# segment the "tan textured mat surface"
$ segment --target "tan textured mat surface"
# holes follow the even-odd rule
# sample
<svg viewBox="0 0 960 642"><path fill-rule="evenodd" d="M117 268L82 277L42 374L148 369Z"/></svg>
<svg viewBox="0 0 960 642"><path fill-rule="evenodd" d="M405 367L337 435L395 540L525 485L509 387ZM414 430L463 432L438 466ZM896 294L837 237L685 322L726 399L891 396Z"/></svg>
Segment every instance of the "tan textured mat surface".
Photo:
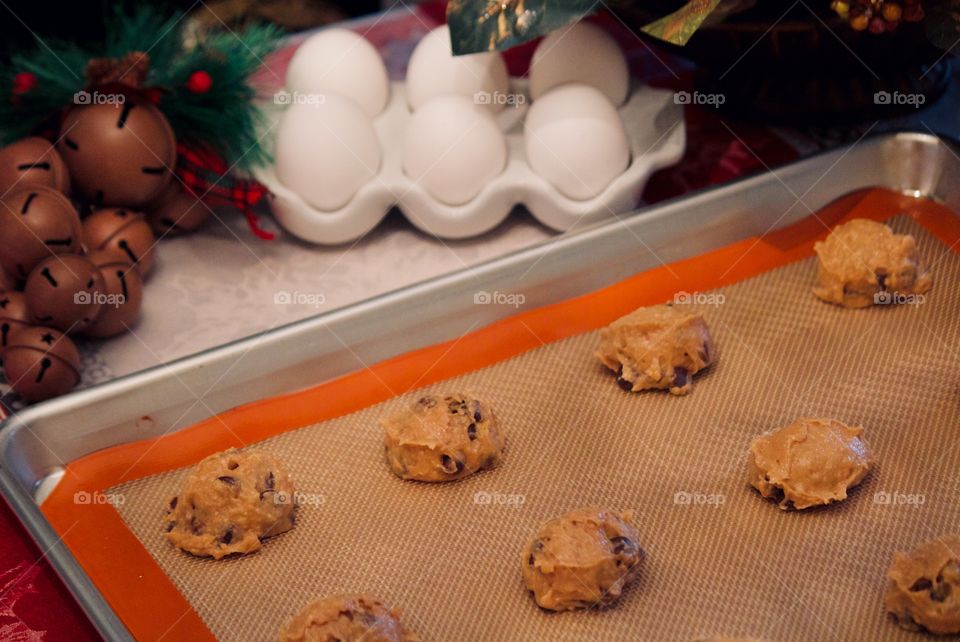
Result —
<svg viewBox="0 0 960 642"><path fill-rule="evenodd" d="M812 258L719 290L724 302L702 307L717 343L719 362L696 380L691 395L680 398L658 392L625 394L593 356L596 332L560 341L426 390L472 390L493 402L510 439L500 467L449 485L430 485L396 479L384 463L378 417L412 398L395 399L347 416L274 437L260 444L286 461L304 498L294 530L268 541L258 554L219 561L196 559L171 548L160 534L164 502L175 493L184 470L158 475L113 488L126 497L117 510L218 638L226 640L274 640L280 624L315 596L344 591L369 592L403 609L407 621L426 641L533 640L689 640L709 634L744 635L780 641L924 639L898 629L882 613L883 576L893 551L960 528L958 353L960 258L908 219L896 219L894 227L914 233L934 266L935 286L922 305L845 310L819 302L810 292L816 264ZM586 504L635 511L647 558L641 578L613 610L552 614L540 610L526 592L520 577L520 549L543 521ZM809 414L865 425L865 438L878 454L879 465L844 504L800 513L783 513L746 485L746 451L753 436Z"/></svg>

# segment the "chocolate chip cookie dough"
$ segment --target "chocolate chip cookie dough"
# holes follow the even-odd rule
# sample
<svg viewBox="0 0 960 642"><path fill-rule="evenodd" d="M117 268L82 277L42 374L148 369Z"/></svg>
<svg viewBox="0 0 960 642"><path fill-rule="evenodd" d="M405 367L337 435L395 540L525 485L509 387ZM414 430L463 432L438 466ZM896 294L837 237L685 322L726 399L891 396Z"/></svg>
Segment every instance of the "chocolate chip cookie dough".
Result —
<svg viewBox="0 0 960 642"><path fill-rule="evenodd" d="M861 482L874 464L874 458L867 445L860 437L863 428L848 426L837 420L829 419L805 418L777 430L763 434L754 440L750 447L749 462L750 483L764 497L778 499L780 509L794 508L799 510L846 499L848 490Z"/></svg>
<svg viewBox="0 0 960 642"><path fill-rule="evenodd" d="M668 389L673 395L685 395L692 389L692 376L712 364L714 360L714 346L706 323L701 314L669 305L658 305L640 308L600 330L601 342L596 355L603 365L618 374L618 383L626 390L635 392L648 389Z"/></svg>
<svg viewBox="0 0 960 642"><path fill-rule="evenodd" d="M316 600L303 609L282 627L279 636L279 642L420 642L420 638L404 626L400 619L401 613L396 609L391 609L375 598L365 595L335 595Z"/></svg>
<svg viewBox="0 0 960 642"><path fill-rule="evenodd" d="M814 248L819 260L814 294L822 300L849 308L861 308L876 304L893 303L906 296L926 293L932 288L932 278L919 255L914 237L906 234L895 234L888 225L865 219L854 219L835 228L825 240L815 244Z"/></svg>
<svg viewBox="0 0 960 642"><path fill-rule="evenodd" d="M887 574L888 581L885 598L885 608L900 626L911 631L926 631L940 635L960 634L960 534L951 534L920 545L910 553L896 553Z"/></svg>
<svg viewBox="0 0 960 642"><path fill-rule="evenodd" d="M385 433L386 459L392 471L403 479L436 482L456 480L484 468L492 466L500 459L506 444L505 436L499 421L487 403L469 394L453 393L445 395L426 395L408 407L381 420Z"/></svg>
<svg viewBox="0 0 960 642"><path fill-rule="evenodd" d="M219 559L227 555L249 553L260 549L262 539L287 531L293 526L295 506L292 481L284 466L270 454L255 450L240 452L235 448L212 455L202 461L187 475L179 494L170 500L166 518L166 538L177 547L195 555Z"/></svg>
<svg viewBox="0 0 960 642"><path fill-rule="evenodd" d="M624 587L637 576L645 554L638 544L639 537L630 512L620 513L592 508L575 510L545 523L537 534L525 547L522 557L522 573L524 581L540 607L555 611L589 608L595 605L610 606L618 600Z"/></svg>

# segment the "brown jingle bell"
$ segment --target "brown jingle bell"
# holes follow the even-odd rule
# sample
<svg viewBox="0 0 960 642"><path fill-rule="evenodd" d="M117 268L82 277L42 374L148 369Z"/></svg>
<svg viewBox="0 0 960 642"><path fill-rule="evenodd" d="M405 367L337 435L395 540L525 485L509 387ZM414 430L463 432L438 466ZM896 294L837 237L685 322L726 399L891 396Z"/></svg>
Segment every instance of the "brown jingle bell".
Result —
<svg viewBox="0 0 960 642"><path fill-rule="evenodd" d="M30 319L29 312L25 297L22 293L14 291L0 292L0 350L7 346L11 334L16 330L30 325Z"/></svg>
<svg viewBox="0 0 960 642"><path fill-rule="evenodd" d="M145 103L136 103L117 94L119 100L75 107L65 117L61 126L58 148L69 169L76 191L99 208L107 204L138 208L142 207L158 196L171 179L176 159L176 143L173 131L164 115L155 106Z"/></svg>
<svg viewBox="0 0 960 642"><path fill-rule="evenodd" d="M23 282L8 274L4 269L0 269L0 291L18 291Z"/></svg>
<svg viewBox="0 0 960 642"><path fill-rule="evenodd" d="M127 256L134 267L142 277L146 275L153 266L155 238L143 214L122 208L109 208L95 211L83 221L83 234L84 242L89 251L104 249L115 249Z"/></svg>
<svg viewBox="0 0 960 642"><path fill-rule="evenodd" d="M54 329L42 327L28 327L19 329L12 334L8 345L0 354L3 358L5 375L10 386L25 399L31 402L41 401L67 393L80 382L80 355L74 343L66 336Z"/></svg>
<svg viewBox="0 0 960 642"><path fill-rule="evenodd" d="M139 319L143 298L143 286L141 277L124 254L114 249L93 251L87 258L99 269L104 285L104 304L95 320L82 331L86 335L101 338L110 337L124 332Z"/></svg>
<svg viewBox="0 0 960 642"><path fill-rule="evenodd" d="M192 232L201 226L207 219L211 213L210 208L194 195L186 190L178 180L173 180L156 201L150 204L146 209L147 219L152 229L157 236L177 235Z"/></svg>
<svg viewBox="0 0 960 642"><path fill-rule="evenodd" d="M24 292L32 322L50 326L67 333L81 330L94 321L104 302L104 282L97 267L83 255L62 255L48 258L36 266L27 280Z"/></svg>
<svg viewBox="0 0 960 642"><path fill-rule="evenodd" d="M50 142L40 137L27 137L3 147L0 151L0 198L16 188L37 185L48 186L66 195L70 190L70 177L63 159Z"/></svg>
<svg viewBox="0 0 960 642"><path fill-rule="evenodd" d="M83 253L80 219L70 200L52 188L34 185L14 190L0 201L0 267L16 280L24 280L39 262L53 255Z"/></svg>

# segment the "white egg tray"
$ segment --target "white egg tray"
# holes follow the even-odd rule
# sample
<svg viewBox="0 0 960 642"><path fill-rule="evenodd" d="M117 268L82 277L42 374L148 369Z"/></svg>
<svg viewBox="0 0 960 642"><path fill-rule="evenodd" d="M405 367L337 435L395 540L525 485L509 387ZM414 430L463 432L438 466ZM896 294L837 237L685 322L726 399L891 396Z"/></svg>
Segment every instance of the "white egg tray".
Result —
<svg viewBox="0 0 960 642"><path fill-rule="evenodd" d="M532 170L526 161L523 136L523 121L529 102L526 81L514 79L512 91L525 97L520 105L506 107L495 117L507 140L508 160L503 172L484 187L477 196L465 204L452 206L439 201L405 173L402 168L404 132L411 117L402 82L391 82L391 95L385 110L374 119L374 127L381 144L382 160L377 177L363 186L344 207L333 211L318 210L279 181L271 165L255 170L255 177L271 191L270 206L279 223L292 234L306 241L321 244L335 244L353 241L375 227L394 205L417 227L440 238L457 239L479 235L495 227L506 218L516 205L521 204L543 224L561 231L628 212L635 208L642 190L653 171L677 162L684 152L685 140L682 106L674 103L673 92L637 85L619 111L627 131L631 156L629 167L596 197L586 200L571 200ZM262 105L269 125L275 125L283 109L271 103ZM264 143L272 151L272 138L267 136Z"/></svg>

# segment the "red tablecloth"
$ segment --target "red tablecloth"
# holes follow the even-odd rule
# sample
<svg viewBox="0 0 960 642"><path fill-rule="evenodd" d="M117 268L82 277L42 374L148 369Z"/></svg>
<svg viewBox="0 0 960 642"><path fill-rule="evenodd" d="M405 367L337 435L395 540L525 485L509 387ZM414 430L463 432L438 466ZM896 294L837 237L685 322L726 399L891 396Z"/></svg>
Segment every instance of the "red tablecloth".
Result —
<svg viewBox="0 0 960 642"><path fill-rule="evenodd" d="M72 642L99 639L98 635L5 502L0 511L0 640ZM687 151L679 164L654 174L643 195L644 202L652 203L784 163L798 157L798 152L769 129L748 124L725 121L699 107L687 106L685 110L687 133ZM380 48L392 72L401 72L415 41L444 15L436 7L421 5L414 12L392 12L388 17L368 19L352 25ZM655 86L690 90L692 72L688 65L661 52L654 52L613 19L603 20L628 51L634 74ZM523 73L533 48L527 45L507 55L512 74ZM270 63L274 69L284 67L290 51L281 52Z"/></svg>

